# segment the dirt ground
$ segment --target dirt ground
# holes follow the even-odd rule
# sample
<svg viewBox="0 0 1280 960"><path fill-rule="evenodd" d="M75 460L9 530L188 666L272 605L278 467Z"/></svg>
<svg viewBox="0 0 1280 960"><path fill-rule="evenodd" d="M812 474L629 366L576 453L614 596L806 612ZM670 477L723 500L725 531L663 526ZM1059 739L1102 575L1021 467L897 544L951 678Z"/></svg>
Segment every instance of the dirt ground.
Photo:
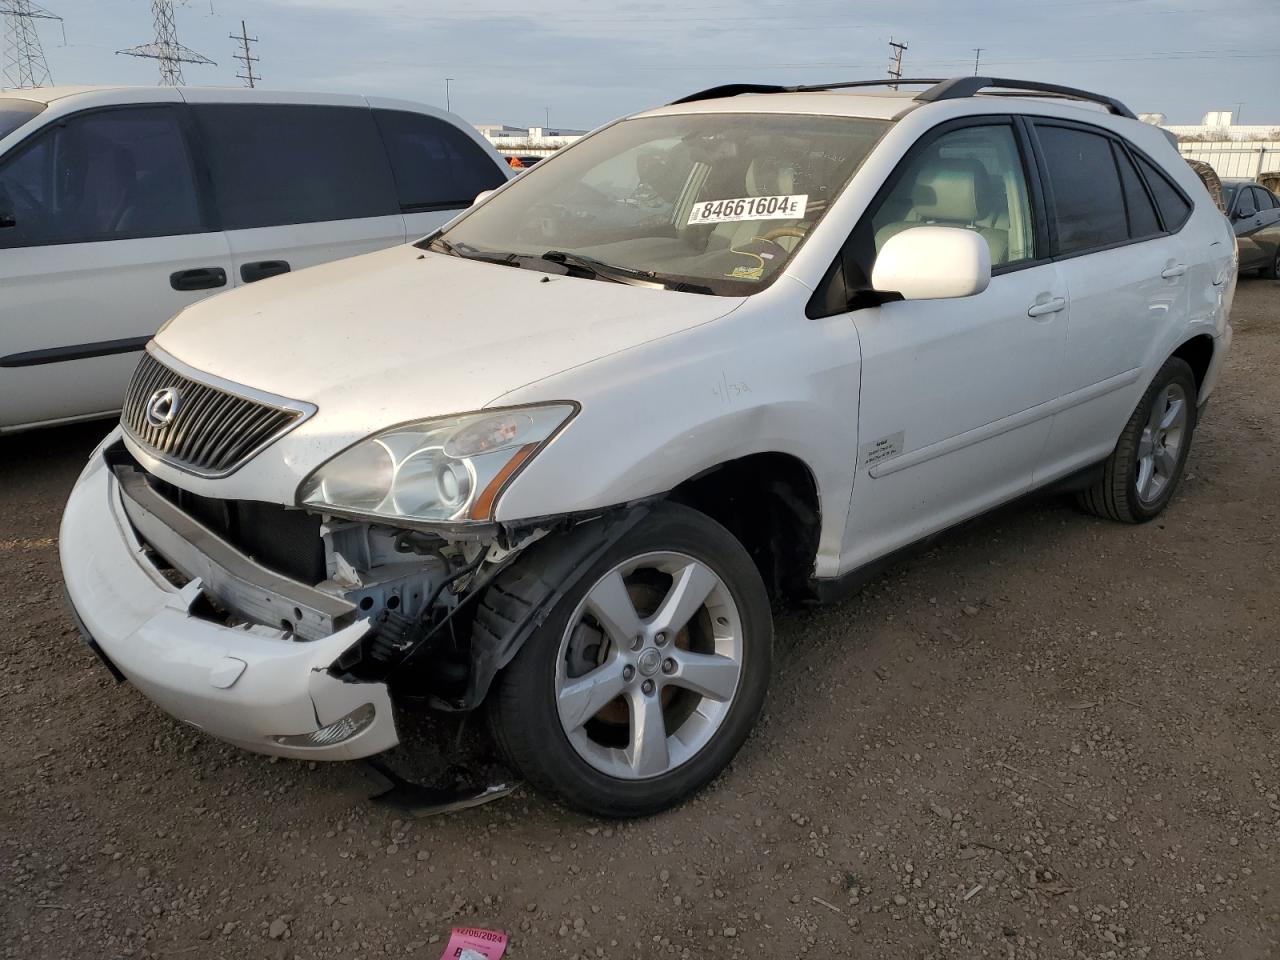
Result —
<svg viewBox="0 0 1280 960"><path fill-rule="evenodd" d="M416 821L367 802L375 784L361 766L275 762L223 746L164 716L129 686L117 686L80 641L63 607L55 540L62 504L103 424L0 440L0 842L0 947L5 958L437 958L453 924L509 931L512 957L990 958L1219 957L1241 960L1280 957L1280 421L1280 282L1242 280L1235 311L1236 341L1223 384L1198 435L1181 491L1163 520L1136 529L1088 518L1055 498L1022 503L953 532L846 604L779 617L777 669L764 721L726 774L685 807L639 823L605 824L567 813L525 790L475 811ZM428 745L452 734L419 730Z"/></svg>

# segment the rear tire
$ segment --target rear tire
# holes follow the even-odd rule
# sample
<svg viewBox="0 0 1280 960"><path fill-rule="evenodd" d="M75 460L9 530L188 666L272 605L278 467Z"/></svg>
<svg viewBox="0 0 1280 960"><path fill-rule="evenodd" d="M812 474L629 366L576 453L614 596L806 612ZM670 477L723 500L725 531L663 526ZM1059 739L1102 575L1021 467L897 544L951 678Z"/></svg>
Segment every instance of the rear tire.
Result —
<svg viewBox="0 0 1280 960"><path fill-rule="evenodd" d="M1089 489L1078 494L1078 501L1083 509L1098 516L1126 523L1144 523L1158 516L1169 503L1182 476L1197 421L1196 386L1194 375L1184 360L1173 357L1162 366L1126 425L1114 450L1105 463L1102 478Z"/></svg>
<svg viewBox="0 0 1280 960"><path fill-rule="evenodd" d="M489 717L494 740L510 764L538 790L583 813L610 818L646 816L671 807L709 782L730 762L747 737L762 708L771 668L772 619L765 585L745 548L723 526L691 508L665 502L625 535L573 583L496 681L489 698Z"/></svg>

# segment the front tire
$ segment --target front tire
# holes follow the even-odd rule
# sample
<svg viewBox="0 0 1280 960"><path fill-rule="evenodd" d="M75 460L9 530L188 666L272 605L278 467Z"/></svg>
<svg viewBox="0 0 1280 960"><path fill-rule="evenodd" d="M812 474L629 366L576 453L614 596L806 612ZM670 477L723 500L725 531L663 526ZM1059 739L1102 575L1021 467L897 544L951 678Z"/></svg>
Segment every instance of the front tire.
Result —
<svg viewBox="0 0 1280 960"><path fill-rule="evenodd" d="M1275 280L1280 278L1280 248L1278 248L1276 253L1269 266L1261 269L1260 274L1263 278Z"/></svg>
<svg viewBox="0 0 1280 960"><path fill-rule="evenodd" d="M491 729L505 757L535 788L580 811L602 817L642 817L673 806L713 779L734 758L762 709L771 667L772 623L766 588L747 551L727 530L703 514L676 504L660 504L568 587L547 618L496 680L489 701Z"/></svg>
<svg viewBox="0 0 1280 960"><path fill-rule="evenodd" d="M1079 494L1079 502L1084 509L1098 516L1126 523L1143 523L1155 518L1167 507L1182 476L1197 422L1196 387L1194 375L1184 360L1174 357L1163 365L1127 423L1113 452L1104 465L1103 476L1093 487Z"/></svg>

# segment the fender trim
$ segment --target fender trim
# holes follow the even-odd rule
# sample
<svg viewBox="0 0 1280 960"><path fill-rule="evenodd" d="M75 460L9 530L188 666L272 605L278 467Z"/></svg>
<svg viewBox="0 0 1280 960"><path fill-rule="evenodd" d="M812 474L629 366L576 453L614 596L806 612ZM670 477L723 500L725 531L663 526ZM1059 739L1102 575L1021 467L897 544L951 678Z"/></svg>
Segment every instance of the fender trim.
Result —
<svg viewBox="0 0 1280 960"><path fill-rule="evenodd" d="M454 700L431 697L432 707L452 712L475 710L483 702L497 673L513 659L531 635L543 624L558 601L605 552L650 514L650 503L643 501L580 524L560 534L544 537L486 582L477 586L467 599L480 598L472 629L467 686L461 697ZM405 666L416 652L430 649L430 640L448 621L430 631L400 665Z"/></svg>

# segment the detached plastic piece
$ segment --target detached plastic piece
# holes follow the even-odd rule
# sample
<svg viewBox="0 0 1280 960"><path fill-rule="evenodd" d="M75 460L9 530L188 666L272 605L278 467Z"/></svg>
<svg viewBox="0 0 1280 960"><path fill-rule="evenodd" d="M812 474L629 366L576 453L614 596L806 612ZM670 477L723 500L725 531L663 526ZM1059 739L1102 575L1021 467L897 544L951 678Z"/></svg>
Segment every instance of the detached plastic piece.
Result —
<svg viewBox="0 0 1280 960"><path fill-rule="evenodd" d="M373 802L385 805L416 818L445 814L478 806L508 795L514 791L516 783L506 782L480 786L451 789L429 787L406 780L377 760L365 760L365 765L389 784L386 789L370 798ZM501 955L500 951L491 956L497 957ZM502 945L505 950L505 937Z"/></svg>

